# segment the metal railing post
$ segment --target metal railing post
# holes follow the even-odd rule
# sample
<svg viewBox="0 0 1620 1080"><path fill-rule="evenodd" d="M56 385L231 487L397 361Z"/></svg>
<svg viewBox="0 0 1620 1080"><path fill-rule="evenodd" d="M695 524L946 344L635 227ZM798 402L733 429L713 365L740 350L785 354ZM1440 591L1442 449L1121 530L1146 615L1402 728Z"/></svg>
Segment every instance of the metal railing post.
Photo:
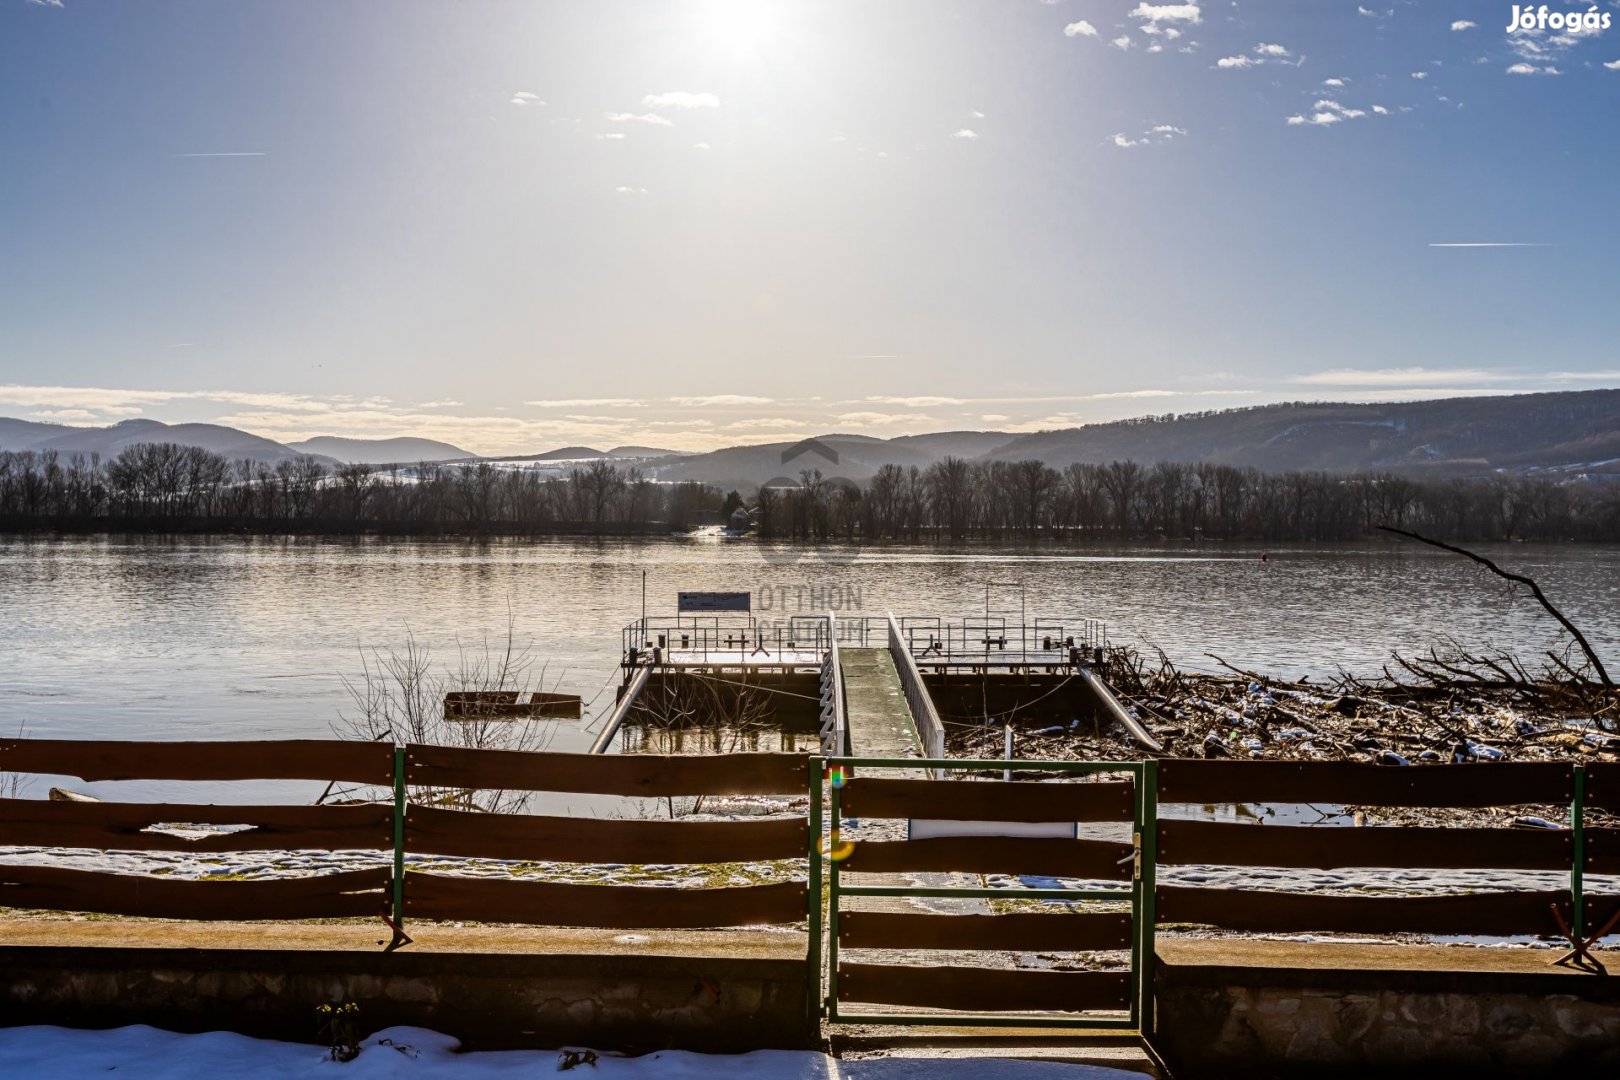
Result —
<svg viewBox="0 0 1620 1080"><path fill-rule="evenodd" d="M1146 759L1141 764L1138 780L1140 787L1140 816L1142 835L1139 857L1140 861L1139 903L1137 912L1140 962L1138 971L1139 999L1138 1030L1146 1037L1154 1031L1155 1002L1154 977L1156 962L1156 877L1158 788L1156 760Z"/></svg>
<svg viewBox="0 0 1620 1080"><path fill-rule="evenodd" d="M821 859L823 779L825 767L822 757L812 756L809 760L808 790L809 796L808 819L809 831L807 888L808 898L807 1015L811 1021L818 1024L825 1007L822 982L822 928L823 908Z"/></svg>
<svg viewBox="0 0 1620 1080"><path fill-rule="evenodd" d="M403 934L404 917L405 818L406 810L406 747L397 744L394 749L393 770L394 801L393 830L393 871L391 908L396 934Z"/></svg>
<svg viewBox="0 0 1620 1080"><path fill-rule="evenodd" d="M835 856L835 847L841 835L841 814L840 787L829 781L830 827L828 842L828 918L826 944L826 1017L836 1023L839 1019L837 990L838 968L839 898L840 877L838 860ZM818 858L820 838L817 837Z"/></svg>
<svg viewBox="0 0 1620 1080"><path fill-rule="evenodd" d="M1570 888L1572 904L1571 915L1572 934L1578 943L1585 939L1584 886L1585 845L1584 828L1585 793L1585 774L1583 765L1575 764L1573 768L1573 781L1570 820L1572 835L1572 861L1570 875Z"/></svg>

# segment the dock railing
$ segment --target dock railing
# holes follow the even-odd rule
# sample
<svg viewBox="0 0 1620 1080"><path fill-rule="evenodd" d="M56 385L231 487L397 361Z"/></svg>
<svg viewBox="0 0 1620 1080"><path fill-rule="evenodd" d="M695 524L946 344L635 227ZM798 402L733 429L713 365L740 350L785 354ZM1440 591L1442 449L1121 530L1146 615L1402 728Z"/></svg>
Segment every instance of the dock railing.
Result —
<svg viewBox="0 0 1620 1080"><path fill-rule="evenodd" d="M658 619L638 620L621 630L621 655L626 666L647 662L656 653L662 663L672 665L752 665L762 663L817 667L827 646L827 625L824 616L793 615L784 623L758 621L747 615L683 615Z"/></svg>
<svg viewBox="0 0 1620 1080"><path fill-rule="evenodd" d="M900 616L897 620L908 650L920 666L936 665L1006 667L1045 667L1068 664L1077 649L1086 663L1092 662L1096 650L1107 646L1106 626L1098 619L1038 617L1026 623L991 615L948 620L935 616Z"/></svg>
<svg viewBox="0 0 1620 1080"><path fill-rule="evenodd" d="M838 617L829 612L826 618L828 622L828 650L821 671L820 694L820 719L819 730L822 755L837 756L847 752L847 714L845 702L842 669L839 653Z"/></svg>
<svg viewBox="0 0 1620 1080"><path fill-rule="evenodd" d="M944 727L897 620L892 613L888 617L888 646L901 682L902 687L922 744L923 757L937 759L946 757Z"/></svg>

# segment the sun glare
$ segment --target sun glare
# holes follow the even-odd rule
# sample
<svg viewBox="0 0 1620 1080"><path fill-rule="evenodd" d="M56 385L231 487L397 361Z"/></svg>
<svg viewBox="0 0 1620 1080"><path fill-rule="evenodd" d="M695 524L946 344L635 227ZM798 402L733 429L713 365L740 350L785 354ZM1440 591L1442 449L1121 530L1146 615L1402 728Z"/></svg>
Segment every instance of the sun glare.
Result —
<svg viewBox="0 0 1620 1080"><path fill-rule="evenodd" d="M780 24L775 6L758 0L712 0L706 13L710 36L718 46L735 56L748 56L756 53L771 43Z"/></svg>

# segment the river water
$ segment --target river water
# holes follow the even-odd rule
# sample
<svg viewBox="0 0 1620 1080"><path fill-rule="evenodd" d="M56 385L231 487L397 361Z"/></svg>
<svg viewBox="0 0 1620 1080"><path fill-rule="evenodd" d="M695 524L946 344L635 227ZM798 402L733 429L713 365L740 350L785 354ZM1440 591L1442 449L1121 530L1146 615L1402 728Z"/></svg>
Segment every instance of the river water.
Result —
<svg viewBox="0 0 1620 1080"><path fill-rule="evenodd" d="M409 633L451 665L458 645L504 640L509 608L520 640L546 665L545 688L580 694L589 706L585 721L559 723L552 749L587 747L591 716L611 705L623 627L641 615L644 577L649 614L671 613L679 590L749 590L759 618L781 621L834 608L842 615L923 614L962 617L984 612L988 584L993 613L1104 619L1111 639L1160 646L1180 665L1210 667L1213 652L1236 665L1286 676L1377 669L1392 649L1421 649L1443 636L1531 653L1555 641L1557 626L1528 598L1456 556L1406 544L1257 547L1182 544L1074 548L1022 545L803 549L709 536L652 540L435 540L197 537L0 538L0 733L62 738L195 739L326 737L348 701L341 677L358 675L361 647L399 648ZM1620 668L1620 549L1515 545L1487 549L1501 563L1533 575Z"/></svg>
<svg viewBox="0 0 1620 1080"><path fill-rule="evenodd" d="M211 739L326 737L349 702L342 678L359 676L361 648L399 648L409 633L452 666L459 646L504 641L509 609L518 635L547 666L543 685L586 698L586 719L559 722L550 748L575 751L589 745L591 719L612 705L622 629L641 615L643 586L652 617L672 612L677 590L748 590L759 618L781 622L834 609L841 615L921 614L960 617L991 613L1104 619L1112 640L1161 647L1183 667L1210 667L1212 652L1239 666L1290 677L1376 670L1392 650L1419 650L1444 638L1531 655L1556 641L1558 628L1529 598L1454 555L1397 543L1276 548L1181 544L1076 549L1020 545L810 550L701 537L644 541L440 541L164 537L0 538L0 733L60 738ZM1512 545L1483 549L1505 566L1532 575L1620 669L1620 549ZM71 786L110 798L230 802L309 801L320 784L83 784ZM1411 893L1481 885L1466 874L1288 872L1277 875L1287 887L1332 890L1381 886ZM534 808L546 812L621 814L620 800L550 795ZM1188 884L1257 884L1265 871L1181 868ZM252 866L233 855L198 872L307 872L312 866ZM1482 882L1556 888L1555 875L1491 875ZM102 853L57 853L50 856L106 866ZM3 861L34 861L43 852L4 852Z"/></svg>

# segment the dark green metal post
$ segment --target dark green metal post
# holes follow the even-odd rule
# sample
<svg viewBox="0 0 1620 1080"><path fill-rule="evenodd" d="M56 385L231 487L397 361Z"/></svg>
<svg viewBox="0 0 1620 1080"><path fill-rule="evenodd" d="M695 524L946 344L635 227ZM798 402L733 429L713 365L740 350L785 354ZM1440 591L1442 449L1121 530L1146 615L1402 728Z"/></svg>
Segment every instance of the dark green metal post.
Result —
<svg viewBox="0 0 1620 1080"><path fill-rule="evenodd" d="M1572 903L1571 918L1572 933L1577 943L1585 939L1584 886L1585 845L1584 828L1585 780L1584 766L1577 764L1573 767L1573 790L1570 814L1570 822L1572 833L1572 860L1570 876L1570 887Z"/></svg>
<svg viewBox="0 0 1620 1080"><path fill-rule="evenodd" d="M1145 1037L1152 1034L1154 1023L1154 975L1156 960L1156 870L1157 848L1157 761L1149 759L1143 762L1138 780L1141 791L1140 825L1141 829L1139 899L1136 915L1138 921L1139 963L1137 967L1139 991L1139 1029Z"/></svg>
<svg viewBox="0 0 1620 1080"><path fill-rule="evenodd" d="M397 745L394 750L394 863L392 887L392 913L396 932L402 932L404 923L405 826L406 804L406 747Z"/></svg>
<svg viewBox="0 0 1620 1080"><path fill-rule="evenodd" d="M840 888L839 861L834 855L835 838L841 838L841 807L839 786L830 784L830 831L828 840L829 884L828 921L826 945L827 961L827 981L826 1014L833 1022L838 1021L837 977ZM818 848L821 840L817 837Z"/></svg>
<svg viewBox="0 0 1620 1080"><path fill-rule="evenodd" d="M810 757L809 762L808 791L809 795L808 820L809 843L807 884L808 902L808 929L807 984L809 988L808 1015L813 1022L818 1022L824 1011L822 975L822 913L823 909L821 853L822 831L822 812L824 761L818 757Z"/></svg>

